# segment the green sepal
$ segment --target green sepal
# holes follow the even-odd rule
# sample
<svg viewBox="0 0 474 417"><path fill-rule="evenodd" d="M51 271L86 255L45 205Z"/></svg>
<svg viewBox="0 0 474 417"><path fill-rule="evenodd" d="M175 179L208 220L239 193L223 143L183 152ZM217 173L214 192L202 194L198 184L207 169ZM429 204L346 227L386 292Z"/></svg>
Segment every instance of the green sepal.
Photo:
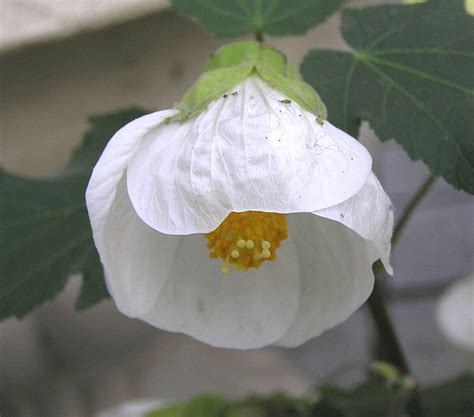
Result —
<svg viewBox="0 0 474 417"><path fill-rule="evenodd" d="M274 88L279 90L306 110L326 120L327 114L326 107L314 89L308 84L303 81L297 67L290 63L283 54L272 47L255 42L239 42L223 47L214 54L206 65L206 70L184 97L177 107L181 112L181 120L186 120L199 114L213 101L217 99L252 74L258 75L268 84Z"/></svg>
<svg viewBox="0 0 474 417"><path fill-rule="evenodd" d="M258 67L258 74L271 86L281 91L300 105L300 106L323 119L327 119L327 111L326 107L319 96L314 89L310 88L308 84L298 79L292 79L281 75L272 68L267 66Z"/></svg>
<svg viewBox="0 0 474 417"><path fill-rule="evenodd" d="M204 72L191 89L187 92L181 102L176 106L181 112L181 119L185 119L196 116L200 113L212 102L249 76L253 69L252 63L244 63L235 67L223 68L218 68Z"/></svg>

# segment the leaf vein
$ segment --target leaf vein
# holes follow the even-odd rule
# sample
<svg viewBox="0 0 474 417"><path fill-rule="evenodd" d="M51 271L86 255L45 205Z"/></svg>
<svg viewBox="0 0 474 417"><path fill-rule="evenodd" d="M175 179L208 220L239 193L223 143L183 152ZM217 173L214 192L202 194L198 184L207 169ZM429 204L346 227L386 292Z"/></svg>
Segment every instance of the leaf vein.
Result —
<svg viewBox="0 0 474 417"><path fill-rule="evenodd" d="M449 139L457 150L460 157L468 166L472 167L472 164L468 161L457 143L450 134L431 112L416 97L411 94L404 88L390 77L371 63L366 60L360 60L371 69L383 79L390 84L413 102L413 104L421 110L427 117L431 119L434 123L445 135L447 139Z"/></svg>
<svg viewBox="0 0 474 417"><path fill-rule="evenodd" d="M445 79L438 77L432 75L423 71L413 68L397 63L373 57L369 54L364 58L376 63L392 68L396 69L402 72L408 73L416 76L420 78L426 79L435 83L439 83L458 91L463 93L467 95L474 95L474 90L470 90L462 86Z"/></svg>
<svg viewBox="0 0 474 417"><path fill-rule="evenodd" d="M303 12L307 9L315 5L312 2L304 4L300 8L296 8L296 7L292 10L291 11L281 15L277 18L273 19L269 19L273 24L278 23L282 21L293 17Z"/></svg>
<svg viewBox="0 0 474 417"><path fill-rule="evenodd" d="M344 127L347 131L348 129L348 118L349 110L348 112L349 102L349 96L352 84L353 76L358 63L358 62L355 58L347 74L345 88L343 98L344 96L343 107L344 111L343 115L344 119Z"/></svg>
<svg viewBox="0 0 474 417"><path fill-rule="evenodd" d="M385 41L389 39L402 31L407 27L416 21L422 18L428 19L432 15L436 13L436 10L432 11L432 12L425 15L419 15L421 14L416 15L390 31L386 32L369 44L367 45L366 49L371 49L375 48ZM409 7L413 9L419 6L408 5L404 7ZM427 7L426 6L420 6L422 7Z"/></svg>
<svg viewBox="0 0 474 417"><path fill-rule="evenodd" d="M234 20L235 21L243 22L247 22L247 20L241 16L236 14L231 13L224 9L219 7L214 4L209 3L203 0L196 0L197 3L205 8L220 15L228 17Z"/></svg>
<svg viewBox="0 0 474 417"><path fill-rule="evenodd" d="M374 50L368 52L373 56L398 55L444 55L466 57L474 57L474 53L467 52L463 51L451 50L447 50L434 48L420 49L406 49L401 48L401 49Z"/></svg>

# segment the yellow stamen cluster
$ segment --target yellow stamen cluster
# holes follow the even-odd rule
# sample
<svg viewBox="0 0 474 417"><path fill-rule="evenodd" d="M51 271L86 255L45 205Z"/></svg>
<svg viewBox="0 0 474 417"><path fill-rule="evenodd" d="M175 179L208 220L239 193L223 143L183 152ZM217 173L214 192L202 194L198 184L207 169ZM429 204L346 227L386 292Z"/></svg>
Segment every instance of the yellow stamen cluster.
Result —
<svg viewBox="0 0 474 417"><path fill-rule="evenodd" d="M208 240L209 255L211 259L222 259L224 264L221 270L226 275L229 271L229 266L241 271L246 271L250 268L259 268L264 261L276 259L276 250L288 236L286 216L283 214L249 211L238 213L232 211L216 230L205 235Z"/></svg>

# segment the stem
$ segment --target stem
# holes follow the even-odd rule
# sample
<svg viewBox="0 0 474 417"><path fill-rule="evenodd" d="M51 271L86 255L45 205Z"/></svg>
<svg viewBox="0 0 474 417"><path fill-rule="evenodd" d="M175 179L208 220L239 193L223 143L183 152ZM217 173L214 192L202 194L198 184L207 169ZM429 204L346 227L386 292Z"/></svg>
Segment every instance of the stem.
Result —
<svg viewBox="0 0 474 417"><path fill-rule="evenodd" d="M405 375L410 375L413 379L413 374L411 370L398 337L392 321L387 310L383 293L380 283L380 271L376 275L374 289L368 301L369 308L379 335L379 339L384 347L388 362L394 365ZM419 391L417 385L413 390L411 398L407 405L407 411L411 417L425 417L422 406ZM380 264L380 270L382 269Z"/></svg>
<svg viewBox="0 0 474 417"><path fill-rule="evenodd" d="M436 181L435 177L430 176L421 186L417 192L411 200L408 205L395 227L392 240L392 244L395 245L400 237L408 222L421 201L426 195Z"/></svg>
<svg viewBox="0 0 474 417"><path fill-rule="evenodd" d="M397 336L393 323L388 313L385 303L382 287L380 281L380 271L382 267L377 265L374 269L377 269L375 282L373 291L368 301L369 308L377 329L379 337L384 347L387 360L394 365L404 374L410 374L410 369Z"/></svg>
<svg viewBox="0 0 474 417"><path fill-rule="evenodd" d="M384 349L388 361L394 365L405 375L413 375L394 327L386 306L383 292L380 281L383 274L383 269L379 261L374 267L375 280L374 289L368 301L369 308L379 335L379 339ZM395 228L393 238L393 245L397 242L402 232L411 218L416 209L435 181L435 177L429 177L422 185L410 202ZM424 417L419 392L417 387L415 387L412 397L407 406L407 411L411 417Z"/></svg>
<svg viewBox="0 0 474 417"><path fill-rule="evenodd" d="M263 32L260 31L256 31L255 33L255 37L258 42L263 43L264 41L264 37Z"/></svg>

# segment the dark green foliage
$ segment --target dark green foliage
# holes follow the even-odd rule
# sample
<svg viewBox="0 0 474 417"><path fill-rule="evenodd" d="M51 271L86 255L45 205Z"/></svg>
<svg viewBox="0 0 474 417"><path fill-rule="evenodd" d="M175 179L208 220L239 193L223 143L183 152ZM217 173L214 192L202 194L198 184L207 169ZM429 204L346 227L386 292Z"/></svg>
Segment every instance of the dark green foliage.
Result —
<svg viewBox="0 0 474 417"><path fill-rule="evenodd" d="M74 274L81 273L83 277L83 283L77 303L77 308L86 308L109 296L103 278L102 267L92 239L92 234L86 209L84 196L87 184L93 168L108 141L118 129L128 122L144 114L143 110L134 108L116 113L91 118L91 128L85 136L84 142L74 154L66 168L56 176L45 180L27 179L0 171L0 245L0 318L6 318L10 316L22 317L43 302L56 296L64 287L69 277Z"/></svg>
<svg viewBox="0 0 474 417"><path fill-rule="evenodd" d="M309 400L292 397L290 397L284 394L277 394L265 397L261 396L257 396L251 397L241 402L239 409L242 417L311 417L311 403Z"/></svg>
<svg viewBox="0 0 474 417"><path fill-rule="evenodd" d="M161 410L158 410L147 415L147 417L240 417L240 414L234 414L234 405L229 401L218 396L210 395L206 395L194 399L187 403L180 404L176 404Z"/></svg>
<svg viewBox="0 0 474 417"><path fill-rule="evenodd" d="M401 388L392 388L378 378L352 388L345 389L334 386L323 386L318 389L318 398L314 401L279 394L267 396L253 396L241 401L234 401L226 400L221 397L211 396L199 397L187 403L182 403L151 413L146 417L382 417L403 416L406 403L410 396L410 392ZM466 375L439 385L420 390L426 415L430 417L470 417L474 408L473 396L474 388L474 376Z"/></svg>
<svg viewBox="0 0 474 417"><path fill-rule="evenodd" d="M338 10L346 0L218 0L172 0L172 4L178 12L194 18L216 37L237 37L248 34L255 33L275 35L302 34L312 27L322 22L333 13Z"/></svg>
<svg viewBox="0 0 474 417"><path fill-rule="evenodd" d="M357 135L360 121L366 119L382 141L393 138L399 142L412 159L424 161L435 176L442 176L455 187L474 193L474 60L474 17L466 14L463 0L436 0L426 4L410 5L387 5L354 10L347 10L343 13L342 26L344 37L354 52L342 52L323 50L313 50L306 57L302 66L303 77L318 91L327 107L330 121L353 135Z"/></svg>
<svg viewBox="0 0 474 417"><path fill-rule="evenodd" d="M468 374L457 378L453 379L444 383L424 389L421 393L424 406L426 410L426 415L432 417L471 417L474 412L474 374Z"/></svg>

